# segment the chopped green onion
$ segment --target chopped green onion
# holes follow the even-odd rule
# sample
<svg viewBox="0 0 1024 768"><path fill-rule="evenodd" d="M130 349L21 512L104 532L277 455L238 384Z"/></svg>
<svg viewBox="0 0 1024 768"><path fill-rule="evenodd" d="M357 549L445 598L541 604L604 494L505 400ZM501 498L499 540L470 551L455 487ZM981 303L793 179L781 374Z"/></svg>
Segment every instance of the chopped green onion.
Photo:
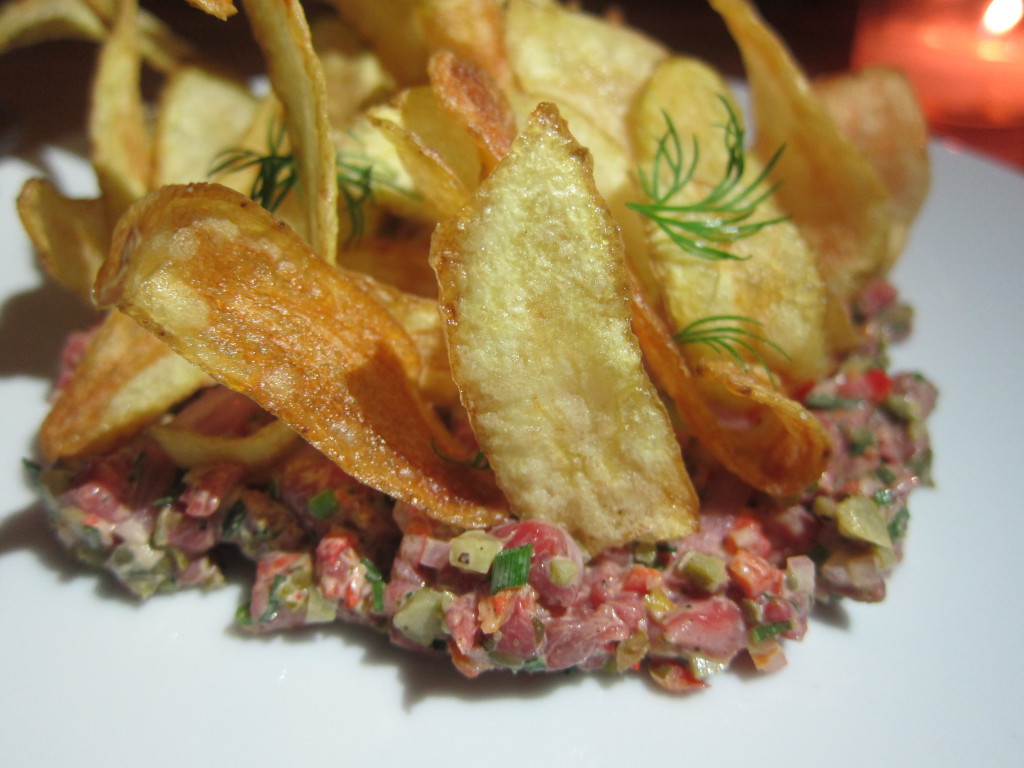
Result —
<svg viewBox="0 0 1024 768"><path fill-rule="evenodd" d="M242 525L247 515L248 511L244 501L238 499L229 510L225 516L221 526L222 531L225 536L231 536L238 532Z"/></svg>
<svg viewBox="0 0 1024 768"><path fill-rule="evenodd" d="M804 404L809 408L819 410L852 410L859 406L861 401L856 399L843 397L833 394L812 392L805 399Z"/></svg>
<svg viewBox="0 0 1024 768"><path fill-rule="evenodd" d="M875 492L873 496L875 502L880 505L887 505L892 504L895 498L894 490L888 488L884 488Z"/></svg>
<svg viewBox="0 0 1024 768"><path fill-rule="evenodd" d="M318 520L324 520L333 516L339 509L339 504L335 495L331 489L325 489L309 500L308 507L311 514Z"/></svg>
<svg viewBox="0 0 1024 768"><path fill-rule="evenodd" d="M907 507L902 507L888 524L888 532L891 539L894 540L905 537L910 515Z"/></svg>
<svg viewBox="0 0 1024 768"><path fill-rule="evenodd" d="M519 587L527 583L528 579L533 550L532 544L526 544L501 551L495 556L492 567L489 592L493 595L506 589Z"/></svg>
<svg viewBox="0 0 1024 768"><path fill-rule="evenodd" d="M876 477L882 482L886 484L893 484L896 480L896 475L891 468L885 465L881 465L875 470Z"/></svg>
<svg viewBox="0 0 1024 768"><path fill-rule="evenodd" d="M751 628L750 633L751 642L755 645L761 644L767 640L792 629L792 621L781 621L762 624Z"/></svg>
<svg viewBox="0 0 1024 768"><path fill-rule="evenodd" d="M40 464L27 458L22 458L22 464L32 483L38 482L43 470Z"/></svg>
<svg viewBox="0 0 1024 768"><path fill-rule="evenodd" d="M386 586L386 582L382 574L373 562L366 558L360 560L366 571L366 580L370 583L372 592L372 609L376 612L380 612L384 610L383 594Z"/></svg>

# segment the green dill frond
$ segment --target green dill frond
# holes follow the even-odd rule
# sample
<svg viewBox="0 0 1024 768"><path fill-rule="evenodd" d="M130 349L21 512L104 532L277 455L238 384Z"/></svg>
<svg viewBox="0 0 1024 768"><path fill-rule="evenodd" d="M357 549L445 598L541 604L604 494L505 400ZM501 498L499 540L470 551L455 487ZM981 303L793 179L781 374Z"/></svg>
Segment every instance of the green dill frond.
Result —
<svg viewBox="0 0 1024 768"><path fill-rule="evenodd" d="M282 153L281 148L284 140L285 126L280 122L275 122L268 125L267 138L267 151L263 154L252 150L236 148L226 150L217 157L209 172L210 176L225 172L238 172L255 166L258 170L248 196L270 212L274 212L298 181L294 158L291 153Z"/></svg>
<svg viewBox="0 0 1024 768"><path fill-rule="evenodd" d="M692 181L700 155L698 140L694 135L688 158L675 125L667 113L663 113L667 131L659 140L649 173L640 171L640 184L649 202L627 204L655 223L675 244L688 253L709 260L746 260L750 256L740 256L726 251L723 247L750 236L769 226L786 219L782 217L752 221L758 206L776 191L777 184L768 184L767 179L784 149L780 147L756 178L746 184L741 183L746 167L745 132L736 113L728 99L718 96L727 111L727 121L723 128L728 159L723 177L703 199L688 205L671 205L669 201L678 194Z"/></svg>
<svg viewBox="0 0 1024 768"><path fill-rule="evenodd" d="M729 354L745 371L748 362L739 350L744 350L762 366L774 383L774 375L756 344L766 345L788 360L789 356L781 346L746 326L762 327L762 323L755 319L740 315L713 315L692 322L674 335L675 341L681 346L692 344L702 344L719 353Z"/></svg>

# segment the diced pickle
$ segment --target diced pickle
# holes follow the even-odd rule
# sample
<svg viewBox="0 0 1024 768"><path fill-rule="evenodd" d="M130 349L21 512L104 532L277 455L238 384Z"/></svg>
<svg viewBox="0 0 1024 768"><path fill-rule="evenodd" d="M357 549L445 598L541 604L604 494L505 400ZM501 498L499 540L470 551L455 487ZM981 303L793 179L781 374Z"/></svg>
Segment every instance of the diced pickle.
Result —
<svg viewBox="0 0 1024 768"><path fill-rule="evenodd" d="M429 646L436 639L442 636L446 631L444 612L451 599L451 594L437 591L428 587L423 587L410 595L396 613L393 620L396 628L409 639L423 646Z"/></svg>
<svg viewBox="0 0 1024 768"><path fill-rule="evenodd" d="M580 573L580 565L575 561L569 558L563 557L553 557L549 562L548 569L548 573L550 580L555 586L562 587L568 586L576 580Z"/></svg>
<svg viewBox="0 0 1024 768"><path fill-rule="evenodd" d="M680 561L678 568L691 584L699 589L709 592L715 592L727 583L729 578L725 563L722 559L715 556L695 551L689 551Z"/></svg>
<svg viewBox="0 0 1024 768"><path fill-rule="evenodd" d="M449 560L451 565L461 570L475 573L484 574L488 572L494 559L503 546L500 540L482 531L476 530L468 530L450 541Z"/></svg>
<svg viewBox="0 0 1024 768"><path fill-rule="evenodd" d="M885 519L877 504L871 498L860 496L851 496L838 503L836 509L839 531L844 537L863 541L881 547L891 548L892 544Z"/></svg>

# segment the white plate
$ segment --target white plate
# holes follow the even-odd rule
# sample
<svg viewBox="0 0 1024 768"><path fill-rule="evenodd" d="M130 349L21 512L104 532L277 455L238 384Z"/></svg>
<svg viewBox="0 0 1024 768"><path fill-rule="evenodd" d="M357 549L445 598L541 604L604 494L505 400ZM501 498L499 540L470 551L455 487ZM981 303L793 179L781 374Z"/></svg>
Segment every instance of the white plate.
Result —
<svg viewBox="0 0 1024 768"><path fill-rule="evenodd" d="M722 674L708 692L676 698L659 692L639 676L620 679L585 675L459 677L447 663L397 652L372 633L350 626L261 639L237 635L231 625L242 588L161 597L139 606L103 578L69 563L46 530L42 512L21 472L21 458L30 454L62 336L82 316L70 298L40 278L10 202L32 167L10 158L0 159L0 231L2 235L0 341L0 485L5 491L0 523L0 762L5 766L176 766L300 764L394 765L587 766L646 764L755 766L789 764L936 766L958 763L980 766L1013 764L1024 741L1022 713L1024 613L1018 585L1024 528L1022 450L1021 248L1024 241L1024 176L935 144L935 185L895 279L918 310L914 340L894 353L899 367L925 370L942 388L940 407L933 420L938 489L914 495L907 559L891 581L889 599L878 606L849 603L816 617L803 644L787 643L789 667L770 677ZM76 160L54 150L42 158L62 171L69 192L88 190L90 177Z"/></svg>

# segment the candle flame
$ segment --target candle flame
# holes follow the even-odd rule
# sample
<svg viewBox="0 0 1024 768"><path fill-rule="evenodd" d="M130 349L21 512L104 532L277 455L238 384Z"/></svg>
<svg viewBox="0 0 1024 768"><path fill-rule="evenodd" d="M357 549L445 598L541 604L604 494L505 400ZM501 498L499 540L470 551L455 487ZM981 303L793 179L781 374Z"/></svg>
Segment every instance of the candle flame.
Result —
<svg viewBox="0 0 1024 768"><path fill-rule="evenodd" d="M988 6L982 18L982 26L987 33L994 35L1003 35L1009 32L1024 19L1024 0L992 0Z"/></svg>

